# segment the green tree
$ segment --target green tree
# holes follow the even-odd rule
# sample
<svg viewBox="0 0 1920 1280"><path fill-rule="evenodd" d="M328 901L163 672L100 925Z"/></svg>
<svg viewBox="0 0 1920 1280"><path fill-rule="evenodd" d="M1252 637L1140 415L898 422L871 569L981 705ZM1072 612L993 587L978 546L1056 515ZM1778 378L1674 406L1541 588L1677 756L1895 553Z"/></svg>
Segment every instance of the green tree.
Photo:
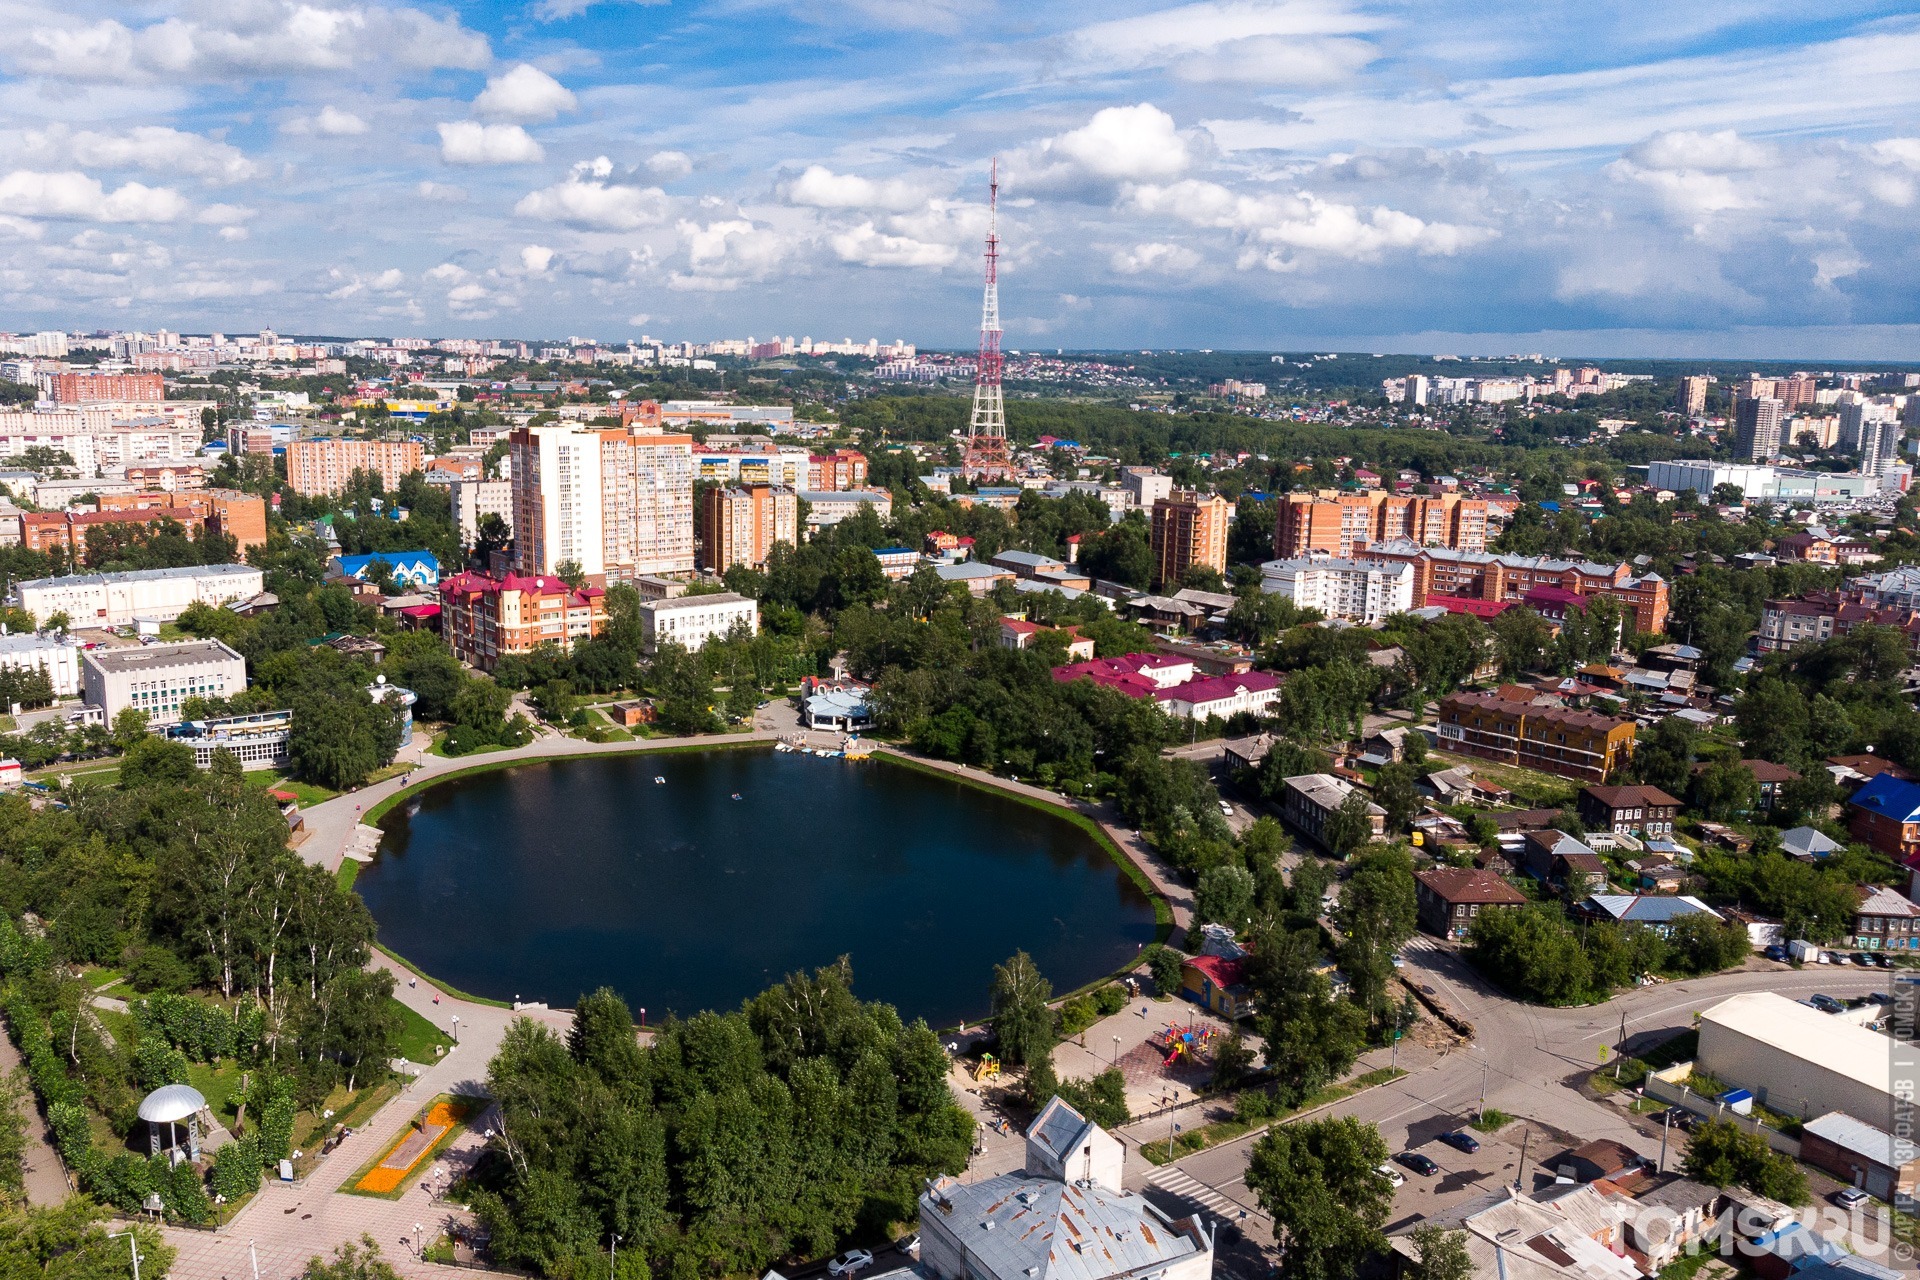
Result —
<svg viewBox="0 0 1920 1280"><path fill-rule="evenodd" d="M1386 812L1386 827L1391 833L1409 830L1413 818L1419 813L1421 802L1416 788L1420 775L1413 764L1397 762L1383 766L1379 771L1374 788L1374 799ZM1408 741L1416 739L1417 733L1409 733Z"/></svg>
<svg viewBox="0 0 1920 1280"><path fill-rule="evenodd" d="M1788 1205L1804 1205L1810 1198L1805 1175L1790 1157L1772 1150L1765 1138L1726 1120L1710 1120L1696 1129L1690 1138L1683 1166L1690 1177L1714 1187L1741 1186Z"/></svg>
<svg viewBox="0 0 1920 1280"><path fill-rule="evenodd" d="M1195 895L1196 924L1214 922L1226 924L1237 933L1245 928L1250 921L1255 894L1255 877L1243 865L1222 864L1201 872Z"/></svg>
<svg viewBox="0 0 1920 1280"><path fill-rule="evenodd" d="M1483 910L1474 918L1467 937L1470 958L1484 973L1516 997L1550 1005L1577 1003L1593 994L1593 968L1577 938L1557 908L1543 905Z"/></svg>
<svg viewBox="0 0 1920 1280"><path fill-rule="evenodd" d="M1049 1004L1052 994L1051 986L1025 951L1019 951L1007 961L995 967L989 995L990 1014L1003 1059L1011 1065L1029 1064L1049 1056L1055 1041L1055 1019Z"/></svg>
<svg viewBox="0 0 1920 1280"><path fill-rule="evenodd" d="M124 753L148 736L148 714L136 708L128 707L117 713L113 719L111 732L114 745Z"/></svg>
<svg viewBox="0 0 1920 1280"><path fill-rule="evenodd" d="M1270 1128L1253 1147L1245 1180L1272 1221L1286 1251L1288 1275L1296 1280L1344 1280L1359 1273L1363 1262L1386 1247L1383 1227L1392 1202L1392 1188L1376 1169L1388 1159L1389 1150L1374 1126L1351 1117L1335 1117Z"/></svg>
<svg viewBox="0 0 1920 1280"><path fill-rule="evenodd" d="M337 1247L329 1258L312 1257L301 1272L301 1280L399 1280L398 1272L382 1257L378 1244L370 1234L363 1234L359 1243L348 1242Z"/></svg>
<svg viewBox="0 0 1920 1280"><path fill-rule="evenodd" d="M1155 944L1148 956L1148 965L1157 993L1165 998L1176 995L1180 988L1184 971L1185 957L1178 951L1163 944Z"/></svg>
<svg viewBox="0 0 1920 1280"><path fill-rule="evenodd" d="M1373 839L1371 804L1365 792L1354 789L1328 818L1324 827L1324 835L1328 848L1337 856L1346 857Z"/></svg>
<svg viewBox="0 0 1920 1280"><path fill-rule="evenodd" d="M1426 1223L1415 1227L1410 1236L1418 1259L1403 1271L1404 1280L1471 1280L1475 1267L1466 1246L1465 1232L1450 1230L1434 1223Z"/></svg>

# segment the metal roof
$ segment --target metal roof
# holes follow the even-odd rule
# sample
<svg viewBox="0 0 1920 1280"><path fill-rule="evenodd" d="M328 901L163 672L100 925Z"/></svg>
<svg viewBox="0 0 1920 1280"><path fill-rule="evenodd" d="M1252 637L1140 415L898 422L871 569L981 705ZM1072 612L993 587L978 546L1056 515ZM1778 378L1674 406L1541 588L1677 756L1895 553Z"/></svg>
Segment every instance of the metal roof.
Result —
<svg viewBox="0 0 1920 1280"><path fill-rule="evenodd" d="M1734 995L1700 1013L1701 1025L1723 1028L1770 1048L1773 1052L1808 1063L1880 1092L1892 1093L1892 1053L1889 1038L1772 992L1751 992Z"/></svg>
<svg viewBox="0 0 1920 1280"><path fill-rule="evenodd" d="M976 1184L942 1186L922 1197L922 1223L951 1233L968 1254L969 1272L988 1280L1104 1280L1155 1269L1205 1252L1193 1235L1179 1229L1140 1195L1012 1172Z"/></svg>
<svg viewBox="0 0 1920 1280"><path fill-rule="evenodd" d="M200 1092L185 1083L162 1086L147 1096L138 1107L138 1116L141 1120L156 1123L176 1122L187 1119L206 1107L206 1100Z"/></svg>
<svg viewBox="0 0 1920 1280"><path fill-rule="evenodd" d="M1920 1150L1911 1140L1897 1137L1837 1110L1805 1122L1803 1129L1846 1151L1860 1155L1878 1164L1896 1169L1915 1159Z"/></svg>
<svg viewBox="0 0 1920 1280"><path fill-rule="evenodd" d="M260 576L263 571L253 566L229 563L209 566L190 566L96 574L87 574L24 580L15 585L20 588L41 587L52 585L101 585L105 584L224 576L239 573Z"/></svg>
<svg viewBox="0 0 1920 1280"><path fill-rule="evenodd" d="M83 661L105 672L129 673L201 666L211 663L240 662L242 656L219 640L208 640L84 651Z"/></svg>

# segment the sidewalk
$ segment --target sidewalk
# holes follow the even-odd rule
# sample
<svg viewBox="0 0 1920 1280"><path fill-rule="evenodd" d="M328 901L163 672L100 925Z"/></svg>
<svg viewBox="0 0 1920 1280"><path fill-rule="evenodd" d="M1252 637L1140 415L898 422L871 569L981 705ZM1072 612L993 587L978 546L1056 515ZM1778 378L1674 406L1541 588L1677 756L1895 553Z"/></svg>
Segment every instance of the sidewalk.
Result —
<svg viewBox="0 0 1920 1280"><path fill-rule="evenodd" d="M56 1206L66 1199L70 1190L64 1167L52 1145L52 1135L30 1087L22 1102L25 1122L24 1183L28 1203L37 1206ZM0 1021L0 1070L10 1074L16 1070L24 1071L23 1061L4 1024Z"/></svg>

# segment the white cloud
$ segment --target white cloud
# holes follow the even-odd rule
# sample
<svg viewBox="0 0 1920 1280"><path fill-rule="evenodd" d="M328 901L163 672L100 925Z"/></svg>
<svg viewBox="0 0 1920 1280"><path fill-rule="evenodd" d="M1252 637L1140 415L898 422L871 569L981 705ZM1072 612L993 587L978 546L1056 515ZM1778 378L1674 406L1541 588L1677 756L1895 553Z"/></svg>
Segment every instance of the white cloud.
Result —
<svg viewBox="0 0 1920 1280"><path fill-rule="evenodd" d="M1681 172L1730 173L1751 171L1768 167L1776 161L1773 148L1740 137L1736 131L1729 129L1711 133L1681 130L1657 133L1625 152L1625 158L1642 169Z"/></svg>
<svg viewBox="0 0 1920 1280"><path fill-rule="evenodd" d="M602 0L538 0L531 8L538 20L551 22L571 18L584 13ZM650 5L667 3L667 0L628 0L632 3Z"/></svg>
<svg viewBox="0 0 1920 1280"><path fill-rule="evenodd" d="M463 201L468 197L465 189L456 185L438 183L430 180L423 180L417 184L415 191L421 199L445 202L456 202Z"/></svg>
<svg viewBox="0 0 1920 1280"><path fill-rule="evenodd" d="M449 164L468 165L512 164L538 162L544 158L544 148L517 124L482 124L471 120L438 124L442 159Z"/></svg>
<svg viewBox="0 0 1920 1280"><path fill-rule="evenodd" d="M1879 163L1898 166L1920 173L1920 138L1896 137L1874 143L1870 149L1873 157Z"/></svg>
<svg viewBox="0 0 1920 1280"><path fill-rule="evenodd" d="M929 243L902 236L890 235L878 231L872 222L866 222L851 230L831 237L831 244L841 261L869 267L945 267L955 260L958 251L951 245Z"/></svg>
<svg viewBox="0 0 1920 1280"><path fill-rule="evenodd" d="M1041 143L1039 159L1040 171L1033 174L1032 180L1045 180L1047 162L1064 162L1074 170L1106 179L1143 180L1171 178L1187 170L1193 159L1187 140L1180 134L1172 116L1147 102L1131 106L1106 108L1096 112L1087 125Z"/></svg>
<svg viewBox="0 0 1920 1280"><path fill-rule="evenodd" d="M98 180L76 171L48 172L16 170L0 178L0 215L116 223L167 222L179 219L189 211L188 202L172 189L129 182L108 193Z"/></svg>
<svg viewBox="0 0 1920 1280"><path fill-rule="evenodd" d="M313 135L325 137L344 137L365 135L371 127L362 117L328 104L312 117L296 117L281 127L283 132L295 135Z"/></svg>
<svg viewBox="0 0 1920 1280"><path fill-rule="evenodd" d="M197 6L194 18L176 16L135 28L111 18L89 24L43 27L29 33L17 60L25 70L37 74L101 83L225 79L237 76L321 74L341 75L382 74L396 67L424 70L443 67L477 69L492 57L486 37L464 27L456 17L432 15L419 9L368 4L327 4L309 0L250 0L246 3Z"/></svg>
<svg viewBox="0 0 1920 1280"><path fill-rule="evenodd" d="M474 114L485 118L526 123L550 121L560 113L573 111L578 107L575 95L552 77L528 63L522 63L502 75L491 78L472 104Z"/></svg>
<svg viewBox="0 0 1920 1280"><path fill-rule="evenodd" d="M1232 230L1244 234L1252 246L1270 246L1266 252L1242 253L1241 266L1263 265L1275 270L1293 270L1301 253L1353 261L1373 261L1390 251L1410 251L1423 255L1450 255L1499 235L1494 229L1432 222L1383 205L1366 210L1320 198L1309 192L1246 195L1212 182L1189 180L1165 186L1141 186L1130 192L1133 206L1144 213L1169 215L1194 225Z"/></svg>
<svg viewBox="0 0 1920 1280"><path fill-rule="evenodd" d="M196 134L162 126L139 126L122 133L83 131L74 132L60 126L21 134L26 156L36 161L79 165L89 169L136 169L173 174L185 174L218 184L240 182L256 177L259 168L239 148Z"/></svg>
<svg viewBox="0 0 1920 1280"><path fill-rule="evenodd" d="M684 219L676 225L687 246L690 273L671 273L668 287L681 291L728 292L746 283L763 279L787 256L791 246L787 238L773 229L742 218L717 220L703 226Z"/></svg>
<svg viewBox="0 0 1920 1280"><path fill-rule="evenodd" d="M520 249L520 257L523 268L532 273L539 274L546 272L554 257L554 250L545 246L530 244Z"/></svg>
<svg viewBox="0 0 1920 1280"><path fill-rule="evenodd" d="M249 207L231 204L217 203L205 207L196 215L194 221L203 225L226 226L234 226L248 221L257 216L257 210Z"/></svg>
<svg viewBox="0 0 1920 1280"><path fill-rule="evenodd" d="M665 193L657 187L638 187L607 183L597 161L586 165L577 165L566 181L526 194L513 209L518 216L560 223L588 230L627 231L665 220L667 203Z"/></svg>
<svg viewBox="0 0 1920 1280"><path fill-rule="evenodd" d="M675 150L663 150L653 154L647 161L647 167L651 173L664 179L669 179L687 176L694 169L691 159L686 153Z"/></svg>
<svg viewBox="0 0 1920 1280"><path fill-rule="evenodd" d="M1141 243L1130 249L1113 252L1110 262L1114 270L1124 274L1161 273L1172 274L1191 271L1200 266L1202 261L1200 255L1185 246L1162 242Z"/></svg>
<svg viewBox="0 0 1920 1280"><path fill-rule="evenodd" d="M923 202L926 194L907 181L899 179L874 180L854 175L838 175L818 164L809 167L786 188L787 199L794 204L819 208L881 209L896 211L912 209Z"/></svg>
<svg viewBox="0 0 1920 1280"><path fill-rule="evenodd" d="M630 326L638 327L647 325L652 318L650 314L645 312L632 315L627 319L626 323Z"/></svg>
<svg viewBox="0 0 1920 1280"><path fill-rule="evenodd" d="M1241 81L1277 86L1321 85L1345 80L1379 55L1374 45L1362 37L1387 25L1383 20L1357 13L1331 0L1208 0L1160 11L1098 23L1072 33L1067 42L1071 63L1097 74L1157 67L1169 68L1180 78L1201 81Z"/></svg>

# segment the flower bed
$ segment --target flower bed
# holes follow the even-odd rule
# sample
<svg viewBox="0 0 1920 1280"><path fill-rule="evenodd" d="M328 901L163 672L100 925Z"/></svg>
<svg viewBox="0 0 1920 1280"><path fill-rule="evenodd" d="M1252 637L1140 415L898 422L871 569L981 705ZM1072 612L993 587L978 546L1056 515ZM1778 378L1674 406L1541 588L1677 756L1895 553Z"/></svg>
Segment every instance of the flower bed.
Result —
<svg viewBox="0 0 1920 1280"><path fill-rule="evenodd" d="M350 1190L363 1194L385 1197L396 1196L413 1172L432 1157L475 1108L473 1100L455 1097L439 1098L383 1152L381 1156L354 1181Z"/></svg>

